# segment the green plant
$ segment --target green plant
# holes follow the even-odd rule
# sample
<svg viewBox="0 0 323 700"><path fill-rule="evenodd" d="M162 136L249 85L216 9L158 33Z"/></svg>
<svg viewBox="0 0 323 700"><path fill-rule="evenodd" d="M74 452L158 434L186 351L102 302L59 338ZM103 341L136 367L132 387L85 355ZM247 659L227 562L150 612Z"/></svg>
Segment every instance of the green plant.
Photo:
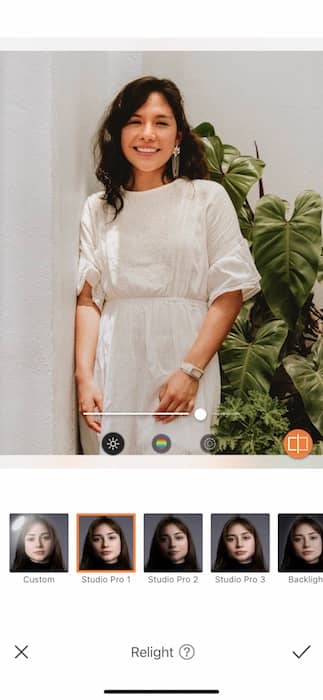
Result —
<svg viewBox="0 0 323 700"><path fill-rule="evenodd" d="M218 423L215 430L215 434L217 446L215 452L229 454L284 454L282 442L283 438L289 429L289 422L287 416L287 409L282 406L278 399L273 399L267 394L257 391L249 391L245 399L235 395L228 395L219 408L218 417Z"/></svg>
<svg viewBox="0 0 323 700"><path fill-rule="evenodd" d="M297 196L292 214L288 216L289 204L275 195L264 195L262 176L265 163L257 157L243 156L236 147L222 143L211 124L205 121L195 129L204 142L211 178L222 184L230 196L238 216L242 233L247 239L261 277L261 292L244 305L220 352L224 405L229 396L240 398L244 405L249 394L255 390L279 399L287 408L291 428L301 427L309 431L316 442L323 439L323 310L318 309L313 302L313 285L323 282L323 259L321 226L322 200L319 193L308 190ZM260 197L254 212L247 198L251 187L258 183Z"/></svg>

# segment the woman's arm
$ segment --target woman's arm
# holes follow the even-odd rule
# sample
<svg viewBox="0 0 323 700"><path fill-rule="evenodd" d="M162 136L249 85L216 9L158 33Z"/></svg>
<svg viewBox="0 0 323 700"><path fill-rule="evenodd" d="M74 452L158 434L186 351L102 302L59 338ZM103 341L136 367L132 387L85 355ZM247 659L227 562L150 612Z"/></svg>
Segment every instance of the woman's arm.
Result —
<svg viewBox="0 0 323 700"><path fill-rule="evenodd" d="M241 308L242 302L242 292L238 290L220 295L213 303L209 309L203 322L195 342L183 360L192 364L203 370L221 346L229 332ZM160 402L156 410L156 415L160 412L178 412L193 411L195 399L198 389L198 380L185 374L182 369L178 369L161 387L159 395ZM173 421L177 416L156 416L156 420L165 423Z"/></svg>
<svg viewBox="0 0 323 700"><path fill-rule="evenodd" d="M77 299L76 318L76 368L75 372L77 388L79 411L81 414L85 411L103 411L102 396L102 392L93 379L93 374L98 337L100 318L100 311L92 299L92 289L89 283L85 282L84 286ZM84 416L86 422L90 428L99 433L101 430L100 420L95 416Z"/></svg>

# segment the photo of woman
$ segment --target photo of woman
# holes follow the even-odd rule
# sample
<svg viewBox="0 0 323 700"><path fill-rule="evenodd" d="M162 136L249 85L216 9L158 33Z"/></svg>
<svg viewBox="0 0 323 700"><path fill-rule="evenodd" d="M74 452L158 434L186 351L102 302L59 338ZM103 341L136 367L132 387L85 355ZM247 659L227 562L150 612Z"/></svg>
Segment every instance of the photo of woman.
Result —
<svg viewBox="0 0 323 700"><path fill-rule="evenodd" d="M68 571L63 559L61 545L56 530L47 517L40 515L32 515L22 516L11 516L11 539L17 532L17 540L14 550L14 557L10 569L13 572L59 572ZM61 526L67 541L67 516L52 516L52 519L56 519Z"/></svg>
<svg viewBox="0 0 323 700"><path fill-rule="evenodd" d="M285 545L282 558L279 564L279 571L284 572L323 571L323 516L320 516L320 520L315 517L308 515L300 515L292 520L288 531L287 538L283 536L286 528L286 518L291 518L291 516L279 516L279 536L280 542L285 538Z"/></svg>
<svg viewBox="0 0 323 700"><path fill-rule="evenodd" d="M152 439L166 424L173 454L200 454L200 439L209 431L220 400L220 375L217 353L241 308L242 301L258 291L259 276L245 240L242 236L231 200L221 185L209 180L202 142L191 130L187 121L180 92L173 81L146 76L130 82L119 92L104 117L96 141L96 176L105 189L90 196L85 203L81 225L78 297L76 316L76 375L83 453L89 454L103 453L102 438L110 431L120 432L125 440L124 454L152 454ZM83 414L116 412L148 413L152 415L104 416ZM201 423L194 418L194 410L199 406L207 411L207 420Z"/></svg>
<svg viewBox="0 0 323 700"><path fill-rule="evenodd" d="M120 523L124 518L124 526L129 519L132 525L132 518L125 516L119 516L118 521L114 518L108 516L102 515L90 521L83 544L81 560L79 566L80 570L95 571L103 570L108 571L119 571L132 570L132 567L127 540ZM80 527L82 527L82 519L84 522L86 516L80 516ZM90 520L87 516L86 521Z"/></svg>
<svg viewBox="0 0 323 700"><path fill-rule="evenodd" d="M238 572L263 572L268 571L265 561L262 544L255 525L247 518L241 515L232 517L225 522L219 537L217 546L216 559L211 571ZM212 522L212 537L214 537L214 532L215 520L213 515Z"/></svg>
<svg viewBox="0 0 323 700"><path fill-rule="evenodd" d="M201 571L196 553L196 549L190 529L184 520L180 517L176 515L168 515L159 520L153 534L150 545L149 552L149 556L145 568L145 572L194 572ZM201 541L201 515L185 516L191 519L197 531L197 536ZM154 516L145 516L145 542L149 518L154 518ZM199 542L199 548L201 552L201 542Z"/></svg>

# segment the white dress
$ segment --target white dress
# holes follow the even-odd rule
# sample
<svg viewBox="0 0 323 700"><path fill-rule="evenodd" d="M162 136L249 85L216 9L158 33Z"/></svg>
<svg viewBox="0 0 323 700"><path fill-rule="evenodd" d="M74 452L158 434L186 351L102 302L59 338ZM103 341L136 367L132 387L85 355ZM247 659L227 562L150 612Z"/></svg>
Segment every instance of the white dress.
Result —
<svg viewBox="0 0 323 700"><path fill-rule="evenodd" d="M87 198L82 215L80 247L79 293L87 279L92 288L93 299L102 311L95 365L95 377L103 392L103 412L155 412L159 402L158 396L161 385L178 368L194 342L209 306L220 294L241 289L245 300L258 290L259 277L246 241L242 236L231 200L222 186L212 181L180 179L151 190L135 192L124 191L124 208L113 222L114 210L102 200L102 191ZM167 425L155 421L153 416L103 416L101 436L89 429L81 417L81 442L85 454L105 454L101 445L102 438L109 432L121 433L126 443L122 454L154 454L152 439L160 433L168 435L171 442L170 454L202 454L200 439L210 431L220 399L220 376L218 358L216 354L208 365L199 385L195 406L207 409L207 420L200 422L192 415L177 418Z"/></svg>

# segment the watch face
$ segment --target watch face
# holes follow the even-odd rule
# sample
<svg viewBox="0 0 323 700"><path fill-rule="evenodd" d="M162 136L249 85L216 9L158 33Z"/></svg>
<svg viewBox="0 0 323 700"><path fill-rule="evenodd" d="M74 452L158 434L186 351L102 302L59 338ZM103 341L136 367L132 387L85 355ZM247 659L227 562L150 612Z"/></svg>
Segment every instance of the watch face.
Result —
<svg viewBox="0 0 323 700"><path fill-rule="evenodd" d="M191 376L197 379L201 378L200 377L200 373L196 369L192 368L191 371Z"/></svg>

